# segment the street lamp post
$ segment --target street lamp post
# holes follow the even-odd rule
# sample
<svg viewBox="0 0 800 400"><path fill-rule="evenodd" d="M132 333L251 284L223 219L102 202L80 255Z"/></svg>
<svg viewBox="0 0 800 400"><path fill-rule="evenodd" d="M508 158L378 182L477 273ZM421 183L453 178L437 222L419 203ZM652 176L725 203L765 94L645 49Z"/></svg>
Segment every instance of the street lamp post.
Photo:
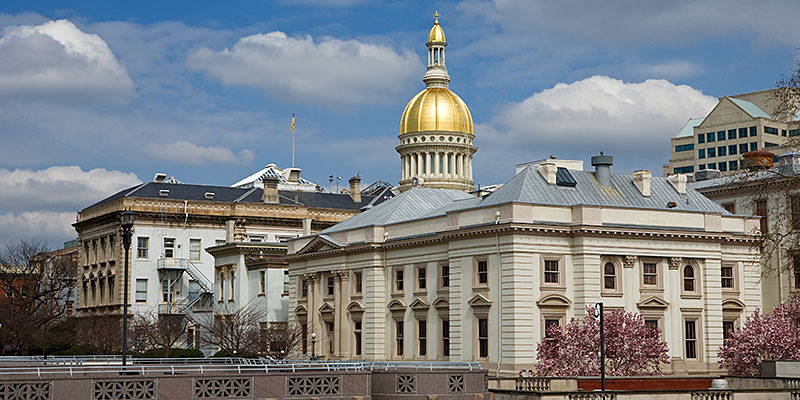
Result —
<svg viewBox="0 0 800 400"><path fill-rule="evenodd" d="M603 304L604 303L600 302L595 305L595 317L599 317L600 333L600 347L601 381L601 392L605 392L605 372L604 335L604 331Z"/></svg>
<svg viewBox="0 0 800 400"><path fill-rule="evenodd" d="M132 211L125 211L120 214L120 222L123 230L122 234L124 251L124 279L123 284L124 288L123 307L123 337L122 360L122 365L126 367L127 359L127 338L128 324L127 320L128 312L128 287L129 251L131 243L131 229L134 223L135 215Z"/></svg>
<svg viewBox="0 0 800 400"><path fill-rule="evenodd" d="M312 342L312 352L311 361L316 360L315 351L315 343L316 333L311 332L313 333L311 334Z"/></svg>

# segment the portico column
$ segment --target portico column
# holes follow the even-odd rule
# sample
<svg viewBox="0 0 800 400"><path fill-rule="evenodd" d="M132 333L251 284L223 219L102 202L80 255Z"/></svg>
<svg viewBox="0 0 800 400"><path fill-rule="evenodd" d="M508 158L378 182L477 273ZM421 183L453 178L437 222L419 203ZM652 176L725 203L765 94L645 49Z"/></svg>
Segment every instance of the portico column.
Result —
<svg viewBox="0 0 800 400"><path fill-rule="evenodd" d="M425 165L425 169L424 173L427 175L431 173L431 156L430 152L425 152L425 161L426 159Z"/></svg>
<svg viewBox="0 0 800 400"><path fill-rule="evenodd" d="M455 176L455 172L454 170L455 166L454 157L454 153L449 153L448 155L449 171L448 169L449 175L448 173L449 177L453 177Z"/></svg>
<svg viewBox="0 0 800 400"><path fill-rule="evenodd" d="M307 308L308 306L307 314L308 318L307 319L308 330L309 330L308 334L316 332L317 318L317 309L315 305L316 301L316 297L315 274L310 273L303 276L306 282L308 292L307 297Z"/></svg>
<svg viewBox="0 0 800 400"><path fill-rule="evenodd" d="M441 174L441 162L440 153L435 151L434 156L434 165L435 169L434 174L438 175L437 176Z"/></svg>
<svg viewBox="0 0 800 400"><path fill-rule="evenodd" d="M340 270L340 292L341 312L338 313L340 323L337 335L340 345L341 358L346 359L350 356L349 346L350 332L351 327L349 321L347 307L349 300L349 295L350 291L349 286L349 270Z"/></svg>
<svg viewBox="0 0 800 400"><path fill-rule="evenodd" d="M331 271L334 278L334 317L333 321L334 327L333 332L334 336L333 345L333 354L335 358L340 358L340 335L338 334L341 329L340 318L342 312L340 282L341 284L340 271Z"/></svg>
<svg viewBox="0 0 800 400"><path fill-rule="evenodd" d="M464 176L464 158L463 154L459 154L458 157L458 174L460 178L463 178Z"/></svg>

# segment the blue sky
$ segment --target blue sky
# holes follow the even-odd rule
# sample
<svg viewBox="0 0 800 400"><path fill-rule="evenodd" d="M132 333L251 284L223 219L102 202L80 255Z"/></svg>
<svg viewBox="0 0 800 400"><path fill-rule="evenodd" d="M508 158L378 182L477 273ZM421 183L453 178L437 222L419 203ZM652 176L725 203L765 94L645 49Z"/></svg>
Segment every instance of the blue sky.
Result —
<svg viewBox="0 0 800 400"><path fill-rule="evenodd" d="M512 176L514 164L549 156L587 160L601 150L616 156L615 172L649 169L658 175L669 156L668 140L689 117L703 116L715 103L715 97L771 88L780 75L789 71L800 47L800 2L730 0L653 2L593 1L558 2L517 0L430 2L394 2L289 0L285 1L169 2L32 1L2 3L0 16L0 243L33 236L55 243L70 238L75 212L108 194L163 172L184 182L229 185L272 161L283 167L290 163L290 114L297 114L297 162L306 178L326 186L329 173L346 178L360 172L367 184L377 179L396 182L400 173L396 147L400 113L409 99L421 89L426 36L437 9L448 39L447 60L452 89L466 101L473 114L476 134L475 181L481 184L503 183Z"/></svg>

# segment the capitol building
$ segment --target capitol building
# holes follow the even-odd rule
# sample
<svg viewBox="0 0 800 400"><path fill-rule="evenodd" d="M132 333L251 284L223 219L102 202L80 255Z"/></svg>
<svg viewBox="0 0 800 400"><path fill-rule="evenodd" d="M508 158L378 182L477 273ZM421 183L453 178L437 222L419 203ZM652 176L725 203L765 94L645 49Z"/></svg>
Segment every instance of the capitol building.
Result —
<svg viewBox="0 0 800 400"><path fill-rule="evenodd" d="M313 352L327 359L481 361L496 375L517 375L521 369L535 369L537 346L550 326L565 326L571 318L583 318L586 307L602 301L606 308L641 313L647 324L660 330L672 360L666 372L704 374L717 369L717 352L729 328L742 324L745 317L763 304L757 255L751 253L759 220L730 213L686 185L686 176L655 177L643 170L628 174L613 173L613 156L600 154L591 158L591 169L584 170L583 161L548 158L509 168L510 179L489 193L474 190L472 160L478 150L471 113L466 103L449 88L450 80L445 63L447 43L438 16L427 38L427 70L423 78L426 87L410 100L401 114L399 128L400 194L322 231L288 240L289 316L303 327L301 357Z"/></svg>

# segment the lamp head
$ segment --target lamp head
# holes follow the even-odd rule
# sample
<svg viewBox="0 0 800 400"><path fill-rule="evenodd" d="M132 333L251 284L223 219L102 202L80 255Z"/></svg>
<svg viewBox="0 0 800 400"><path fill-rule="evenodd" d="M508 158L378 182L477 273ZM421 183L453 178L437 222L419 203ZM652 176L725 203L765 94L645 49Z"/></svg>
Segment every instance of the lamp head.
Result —
<svg viewBox="0 0 800 400"><path fill-rule="evenodd" d="M135 213L129 210L127 211L123 211L120 215L120 222L123 228L124 229L129 230L134 224L135 217Z"/></svg>
<svg viewBox="0 0 800 400"><path fill-rule="evenodd" d="M315 339L316 337L316 333L312 333L311 335L312 339Z"/></svg>

